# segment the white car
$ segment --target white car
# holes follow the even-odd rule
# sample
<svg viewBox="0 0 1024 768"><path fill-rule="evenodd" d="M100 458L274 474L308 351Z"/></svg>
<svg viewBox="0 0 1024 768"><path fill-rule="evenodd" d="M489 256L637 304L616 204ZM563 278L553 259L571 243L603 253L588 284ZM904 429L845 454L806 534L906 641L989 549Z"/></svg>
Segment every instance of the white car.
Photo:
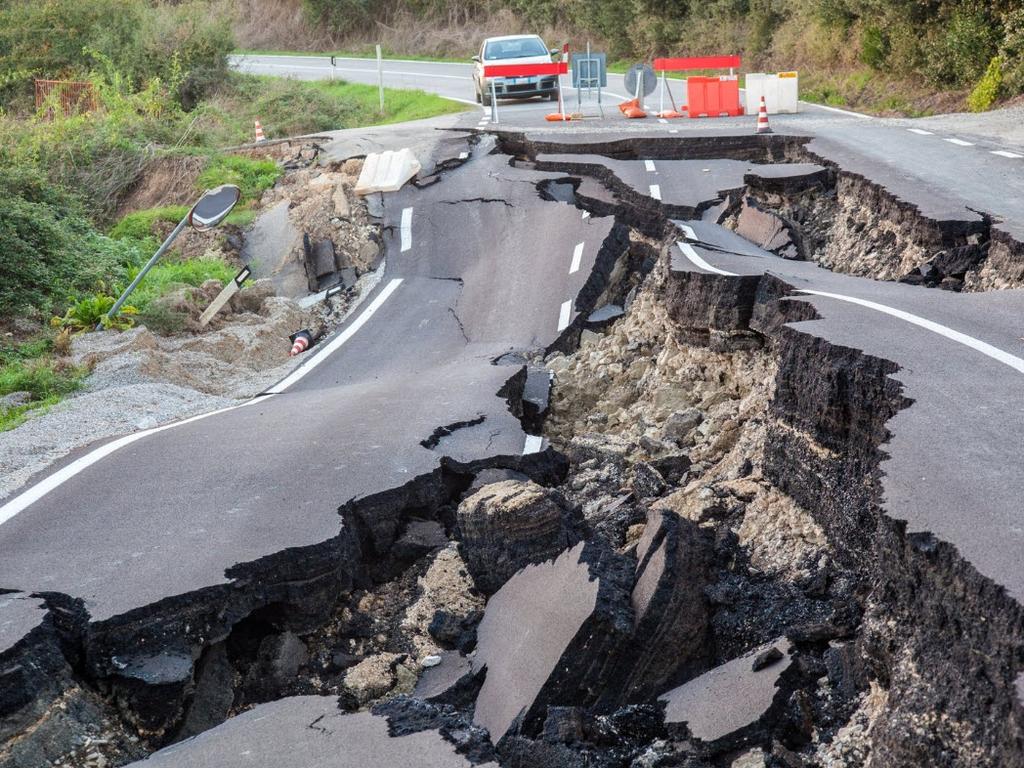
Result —
<svg viewBox="0 0 1024 768"><path fill-rule="evenodd" d="M492 100L491 82L494 81L495 91L498 98L524 98L540 96L557 101L557 77L553 75L511 78L483 78L484 66L514 64L536 64L551 63L553 55L558 53L558 49L549 49L538 35L516 35L489 38L483 41L479 54L472 57L475 63L473 76L477 102L489 107Z"/></svg>

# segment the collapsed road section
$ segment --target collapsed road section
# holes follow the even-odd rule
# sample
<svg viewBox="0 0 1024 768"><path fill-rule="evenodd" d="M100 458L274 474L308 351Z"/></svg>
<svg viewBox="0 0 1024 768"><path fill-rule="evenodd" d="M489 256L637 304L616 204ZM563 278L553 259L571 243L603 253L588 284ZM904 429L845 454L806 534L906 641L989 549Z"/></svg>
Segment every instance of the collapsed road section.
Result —
<svg viewBox="0 0 1024 768"><path fill-rule="evenodd" d="M783 200L832 184L837 172L825 159L802 156L800 139L766 137L537 147L510 135L427 187L386 197L388 280L402 281L371 321L292 390L170 441L182 466L199 444L206 460L225 452L206 428L251 448L228 495L187 487L163 511L166 484L147 488L145 513L154 529L195 508L173 531L204 553L189 574L122 557L108 540L104 570L78 562L80 582L51 554L46 569L31 571L44 549L3 570L1 765L121 765L154 753L143 765L313 765L706 766L1014 765L1023 749L1017 679L1024 662L1016 472L1021 421L1015 291L961 295L830 272L813 263L806 232L789 227L771 198L734 202L768 186ZM253 468L275 461L304 470L308 486L262 484ZM286 408L311 408L327 429L296 429ZM61 516L79 538L98 512L78 504L85 523ZM66 559L59 538L45 545ZM49 515L73 508L68 496Z"/></svg>

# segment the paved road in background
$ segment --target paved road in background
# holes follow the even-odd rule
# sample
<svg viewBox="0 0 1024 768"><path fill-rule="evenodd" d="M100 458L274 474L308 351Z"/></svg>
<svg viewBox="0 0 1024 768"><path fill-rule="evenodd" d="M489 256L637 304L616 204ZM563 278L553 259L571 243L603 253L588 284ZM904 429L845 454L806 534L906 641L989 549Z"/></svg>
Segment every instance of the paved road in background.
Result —
<svg viewBox="0 0 1024 768"><path fill-rule="evenodd" d="M802 113L771 116L774 131L814 137L808 148L846 170L872 178L901 199L916 205L926 216L940 220L980 221L978 210L995 217L995 226L1024 241L1024 145L1000 142L987 135L970 132L985 116L962 116L966 131L954 132L958 116L945 116L939 127L927 121L872 118L852 112L801 102ZM545 123L544 116L553 110L550 101L500 101L498 126L493 125L484 109L463 116L461 125L488 129L524 129L539 137L576 141L636 135L728 135L753 133L754 117L668 120L625 120L616 105L627 97L622 76L610 73L604 120L590 119L566 125ZM385 60L384 81L387 86L418 89L473 103L472 64ZM233 65L241 71L307 79L330 78L331 68L327 57L242 55L233 57ZM336 76L356 82L376 84L377 72L374 59L337 59ZM683 82L670 83L678 101L683 101ZM657 92L646 100L648 105L658 105ZM597 115L594 105L587 106L586 113ZM567 104L575 105L574 94Z"/></svg>

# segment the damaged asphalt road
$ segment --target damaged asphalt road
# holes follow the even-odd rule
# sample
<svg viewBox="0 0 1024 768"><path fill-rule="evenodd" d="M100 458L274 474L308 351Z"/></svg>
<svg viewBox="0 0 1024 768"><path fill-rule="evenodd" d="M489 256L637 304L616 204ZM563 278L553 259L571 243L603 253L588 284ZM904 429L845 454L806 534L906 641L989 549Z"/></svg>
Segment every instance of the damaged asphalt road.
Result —
<svg viewBox="0 0 1024 768"><path fill-rule="evenodd" d="M754 158L779 159L795 145L753 142L727 159L609 159L586 147L531 156L484 138L468 163L440 161L430 182L369 200L382 219L387 261L383 280L335 336L322 341L303 367L250 403L143 436L88 464L89 448L38 481L38 496L0 506L0 660L0 738L18 741L50 705L80 686L99 692L146 743L131 759L165 745L143 765L209 764L384 765L720 766L752 744L765 748L759 766L810 766L792 751L838 731L876 678L889 684L913 666L876 626L868 662L853 662L855 574L862 593L879 583L897 593L903 621L956 635L958 653L991 654L970 679L992 681L992 713L1020 710L1008 685L1018 605L1007 609L1001 589L1021 600L1018 456L1021 431L1019 293L961 295L841 275L764 251L719 225L721 194L750 184L806 186L827 171L816 163L756 165ZM663 268L667 317L711 352L768 350L779 359L763 468L746 459L728 478L739 486L763 475L814 514L838 548L837 565L805 579L792 626L779 616L752 627L718 578L741 559L730 522L712 530L708 519L736 514L728 499L714 500L694 518L649 503L670 491L698 493L702 466L680 452L636 464L596 529L553 487L565 480L568 461L542 438L551 360L561 353L593 356L593 340L628 315L642 280ZM457 565L480 609L447 616L443 603L429 621L444 656L381 652L381 626L358 626L373 586L410 579L425 591L428 576L409 564L448 546L458 539ZM341 696L309 696L288 686L318 634L333 623L352 626L353 653L331 646L329 666L346 679ZM405 685L415 664L432 670L429 691L350 713ZM897 535L870 516L874 504L908 525L910 555L891 542ZM661 355L656 347L632 361L600 362L606 372L647 369ZM700 413L674 412L681 438L712 427ZM570 456L574 471L601 471L602 450ZM955 630L994 605L1002 612L990 629ZM850 689L823 705L810 693L837 681ZM257 693L262 675L285 678L268 702ZM897 553L908 561L880 567L864 553ZM887 569L905 568L921 576L909 588ZM242 682L229 679L241 660L253 661ZM665 443L649 439L644 451L665 453ZM464 151L446 135L447 154ZM721 628L731 609L739 626Z"/></svg>

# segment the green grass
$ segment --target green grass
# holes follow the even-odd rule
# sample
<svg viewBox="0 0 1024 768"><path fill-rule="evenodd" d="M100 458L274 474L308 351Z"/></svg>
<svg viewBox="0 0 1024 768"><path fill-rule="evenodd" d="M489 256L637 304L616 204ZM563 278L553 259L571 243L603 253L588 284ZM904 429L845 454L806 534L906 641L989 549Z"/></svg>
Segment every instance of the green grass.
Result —
<svg viewBox="0 0 1024 768"><path fill-rule="evenodd" d="M31 400L23 405L11 408L0 407L0 432L10 430L24 422L30 412L46 409L80 388L87 372L84 368L64 365L46 357L33 360L17 359L4 363L0 368L0 396L18 392L30 392ZM15 354L27 354L38 349L39 342L31 342L26 345L20 345L22 349Z"/></svg>
<svg viewBox="0 0 1024 768"><path fill-rule="evenodd" d="M258 199L263 192L273 186L284 170L273 160L250 158L238 155L221 155L213 157L197 179L197 186L201 189L209 189L225 184L233 184L239 187L242 195L239 203L246 204Z"/></svg>
<svg viewBox="0 0 1024 768"><path fill-rule="evenodd" d="M207 257L182 261L164 261L154 267L132 295L130 300L131 304L139 309L140 313L144 313L155 300L183 286L197 287L207 280L216 278L223 284L234 277L238 269L218 258Z"/></svg>

